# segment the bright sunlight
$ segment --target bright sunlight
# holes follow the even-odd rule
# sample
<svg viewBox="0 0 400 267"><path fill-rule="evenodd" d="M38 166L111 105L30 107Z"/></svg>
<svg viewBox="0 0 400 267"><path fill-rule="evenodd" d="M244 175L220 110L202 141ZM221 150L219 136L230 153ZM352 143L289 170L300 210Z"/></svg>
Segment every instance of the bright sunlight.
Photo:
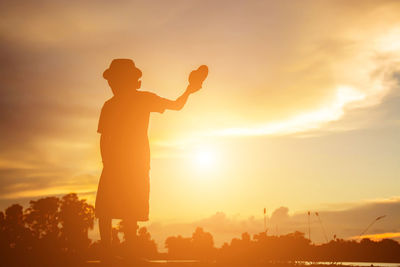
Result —
<svg viewBox="0 0 400 267"><path fill-rule="evenodd" d="M195 150L193 160L194 164L198 169L205 170L210 170L215 168L217 164L218 159L216 150L212 148L208 147L202 147Z"/></svg>

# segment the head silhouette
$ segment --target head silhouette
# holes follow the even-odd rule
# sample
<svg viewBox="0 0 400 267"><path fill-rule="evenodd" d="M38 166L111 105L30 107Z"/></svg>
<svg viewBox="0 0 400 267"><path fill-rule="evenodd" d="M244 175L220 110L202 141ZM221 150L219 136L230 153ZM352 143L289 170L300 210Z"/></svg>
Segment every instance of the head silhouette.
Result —
<svg viewBox="0 0 400 267"><path fill-rule="evenodd" d="M107 81L112 90L114 95L119 95L130 91L139 89L141 86L141 82L139 79L141 78L142 74L141 70L136 67L134 61L130 59L114 59L111 63L109 68L104 71L103 76Z"/></svg>

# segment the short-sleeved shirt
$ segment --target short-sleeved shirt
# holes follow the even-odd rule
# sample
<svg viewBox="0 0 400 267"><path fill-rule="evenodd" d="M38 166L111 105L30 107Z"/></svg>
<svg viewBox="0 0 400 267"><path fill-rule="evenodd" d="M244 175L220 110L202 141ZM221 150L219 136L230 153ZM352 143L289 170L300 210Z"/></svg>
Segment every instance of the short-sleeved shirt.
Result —
<svg viewBox="0 0 400 267"><path fill-rule="evenodd" d="M144 168L148 170L150 167L150 152L148 138L148 128L150 112L156 112L163 113L167 107L168 100L153 93L142 91L135 91L129 94L121 96L115 96L104 103L101 112L97 131L108 138L110 138L110 148L107 157L116 168L131 168L140 169Z"/></svg>

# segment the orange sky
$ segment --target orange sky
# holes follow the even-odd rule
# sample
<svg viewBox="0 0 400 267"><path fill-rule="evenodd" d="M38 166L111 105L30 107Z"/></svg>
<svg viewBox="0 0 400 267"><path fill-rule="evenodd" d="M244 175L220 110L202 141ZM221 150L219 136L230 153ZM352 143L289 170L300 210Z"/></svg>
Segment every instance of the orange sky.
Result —
<svg viewBox="0 0 400 267"><path fill-rule="evenodd" d="M77 192L93 203L101 166L96 127L101 106L112 94L101 74L113 58L123 57L132 58L143 72L142 88L169 98L175 98L185 89L188 73L201 64L207 64L211 71L201 91L191 97L183 111L152 115L149 132L152 152L151 191L151 222L182 222L199 220L219 211L244 216L260 216L263 206L271 212L282 206L290 207L291 214L310 210L346 209L367 201L384 200L399 196L400 180L399 111L400 51L400 4L395 1L250 1L239 3L228 1L150 1L138 3L127 1L73 3L65 1L17 4L6 0L0 6L0 48L1 52L0 123L0 209L12 203L46 195Z"/></svg>

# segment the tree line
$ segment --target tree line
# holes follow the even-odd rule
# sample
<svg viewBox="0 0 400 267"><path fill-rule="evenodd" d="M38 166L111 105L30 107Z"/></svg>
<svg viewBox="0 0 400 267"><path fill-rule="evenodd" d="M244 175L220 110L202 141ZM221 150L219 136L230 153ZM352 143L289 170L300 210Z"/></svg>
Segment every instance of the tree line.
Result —
<svg viewBox="0 0 400 267"><path fill-rule="evenodd" d="M400 262L400 244L393 239L385 239L378 241L363 238L361 241L338 239L320 245L312 244L303 233L297 231L286 235L272 236L264 232L251 236L244 232L240 238L233 238L229 243L225 243L219 248L215 247L212 234L204 231L201 227L196 228L191 237L171 236L166 239L164 244L167 249L167 253L160 253L155 242L145 227L139 229L134 243L127 243L124 237L125 233L124 221L122 221L112 230L112 242L111 253L122 256L134 254L138 257L150 259L190 259L208 262L237 263L243 262L250 263L293 262L297 261L324 262L360 261L373 262ZM98 259L102 253L99 241L92 241L88 236L88 231L94 227L94 207L73 193L60 197L48 197L30 201L28 206L25 210L20 204L13 204L4 211L0 211L0 265L5 262L5 266L60 266L60 261L68 266L89 260Z"/></svg>

